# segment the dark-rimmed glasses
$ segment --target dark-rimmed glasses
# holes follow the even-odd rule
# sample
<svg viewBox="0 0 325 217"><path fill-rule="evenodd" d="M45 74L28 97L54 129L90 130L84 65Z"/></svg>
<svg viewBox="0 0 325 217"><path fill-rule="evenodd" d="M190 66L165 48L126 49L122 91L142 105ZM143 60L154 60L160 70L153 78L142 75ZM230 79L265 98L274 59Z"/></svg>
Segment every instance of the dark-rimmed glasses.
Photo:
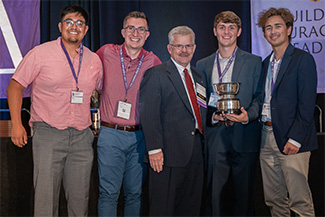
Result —
<svg viewBox="0 0 325 217"><path fill-rule="evenodd" d="M173 47L174 47L179 50L183 50L183 48L186 48L186 50L193 49L193 48L195 44L189 44L183 45L179 44L173 45L175 44L169 44Z"/></svg>
<svg viewBox="0 0 325 217"><path fill-rule="evenodd" d="M134 33L136 29L139 34L143 34L149 30L147 29L146 29L143 27L139 27L137 28L133 26L127 26L123 28L129 33Z"/></svg>
<svg viewBox="0 0 325 217"><path fill-rule="evenodd" d="M73 26L75 23L77 27L81 27L87 22L80 20L75 21L71 19L66 19L62 21L69 27Z"/></svg>

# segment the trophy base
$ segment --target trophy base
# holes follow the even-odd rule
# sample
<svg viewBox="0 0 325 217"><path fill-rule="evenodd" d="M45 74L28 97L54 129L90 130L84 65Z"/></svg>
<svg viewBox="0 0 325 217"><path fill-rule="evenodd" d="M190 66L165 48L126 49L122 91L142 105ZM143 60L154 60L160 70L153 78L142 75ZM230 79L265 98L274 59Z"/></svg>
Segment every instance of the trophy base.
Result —
<svg viewBox="0 0 325 217"><path fill-rule="evenodd" d="M234 114L238 115L242 113L240 109L227 109L229 110L218 111L220 110L216 111L216 114Z"/></svg>

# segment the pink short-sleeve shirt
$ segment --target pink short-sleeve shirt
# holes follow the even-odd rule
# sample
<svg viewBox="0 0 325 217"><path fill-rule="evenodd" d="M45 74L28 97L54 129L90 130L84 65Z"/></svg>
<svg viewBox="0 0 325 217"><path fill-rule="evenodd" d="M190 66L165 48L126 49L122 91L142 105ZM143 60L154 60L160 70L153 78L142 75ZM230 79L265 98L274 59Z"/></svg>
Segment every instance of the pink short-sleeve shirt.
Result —
<svg viewBox="0 0 325 217"><path fill-rule="evenodd" d="M80 73L78 79L79 87L79 91L83 92L83 103L79 104L71 103L71 95L72 91L76 91L76 83L67 59L60 43L61 36L57 40L45 43L34 48L22 60L12 78L25 87L32 84L31 103L31 113L30 126L33 122L42 121L58 129L64 129L71 127L79 130L83 130L91 125L90 108L90 98L93 90L100 88L102 77L102 63L98 56L83 45L83 55ZM76 57L71 60L76 73L78 72L80 54L79 49Z"/></svg>

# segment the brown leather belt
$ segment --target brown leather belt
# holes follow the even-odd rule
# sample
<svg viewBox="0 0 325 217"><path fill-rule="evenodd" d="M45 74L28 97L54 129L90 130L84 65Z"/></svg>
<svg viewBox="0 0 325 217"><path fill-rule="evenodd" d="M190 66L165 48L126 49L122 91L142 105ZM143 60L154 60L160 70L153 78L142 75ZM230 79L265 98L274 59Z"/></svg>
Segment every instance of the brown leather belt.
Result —
<svg viewBox="0 0 325 217"><path fill-rule="evenodd" d="M233 126L234 122L232 121L226 120L228 121L218 121L217 124L222 125L229 126Z"/></svg>
<svg viewBox="0 0 325 217"><path fill-rule="evenodd" d="M102 121L101 122L100 121L101 125L106 127L120 130L130 132L138 131L140 128L140 126L139 125L135 126L123 126L119 125L106 122Z"/></svg>
<svg viewBox="0 0 325 217"><path fill-rule="evenodd" d="M271 127L272 126L272 122L267 121L267 122L262 123L266 126L270 126Z"/></svg>

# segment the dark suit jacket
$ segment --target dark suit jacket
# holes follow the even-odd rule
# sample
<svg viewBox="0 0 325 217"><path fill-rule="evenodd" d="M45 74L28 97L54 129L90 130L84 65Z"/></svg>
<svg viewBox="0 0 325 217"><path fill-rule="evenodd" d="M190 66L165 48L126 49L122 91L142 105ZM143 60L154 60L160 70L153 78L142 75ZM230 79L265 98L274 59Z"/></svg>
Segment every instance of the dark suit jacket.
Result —
<svg viewBox="0 0 325 217"><path fill-rule="evenodd" d="M261 68L262 62L261 57L256 56L239 49L238 48L236 55L232 76L232 82L240 82L240 87L239 92L236 96L240 101L241 106L247 111L249 119L249 124L235 123L233 127L234 128L232 138L232 147L228 147L224 144L220 144L218 137L222 136L219 128L225 126L215 125L211 125L212 113L216 111L216 108L208 106L208 110L207 121L208 125L206 135L206 142L209 143L208 146L214 145L214 151L225 152L232 148L238 152L258 152L260 148L260 134L261 126L258 121L261 110L262 103L261 92ZM207 79L207 98L209 101L210 94L215 91L212 85L212 72L215 59L216 53L213 54L197 62L197 69L205 74Z"/></svg>
<svg viewBox="0 0 325 217"><path fill-rule="evenodd" d="M300 152L310 151L317 149L317 142L316 129L313 116L314 112L317 93L317 77L316 64L311 54L296 48L293 45L289 44L283 57L282 61L274 87L271 102L271 116L273 129L276 141L280 151L282 152L285 145L289 138L299 142L302 146L299 151ZM263 97L264 95L266 78L271 55L269 55L263 62Z"/></svg>
<svg viewBox="0 0 325 217"><path fill-rule="evenodd" d="M195 120L187 94L181 78L177 69L173 62L170 60L162 64L149 69L144 74L140 87L140 120L142 127L146 144L147 151L162 148L164 156L164 165L172 167L183 167L188 163L192 154L195 135ZM199 83L206 88L206 80L204 75L191 67L194 83ZM203 127L205 124L206 109L200 106Z"/></svg>

